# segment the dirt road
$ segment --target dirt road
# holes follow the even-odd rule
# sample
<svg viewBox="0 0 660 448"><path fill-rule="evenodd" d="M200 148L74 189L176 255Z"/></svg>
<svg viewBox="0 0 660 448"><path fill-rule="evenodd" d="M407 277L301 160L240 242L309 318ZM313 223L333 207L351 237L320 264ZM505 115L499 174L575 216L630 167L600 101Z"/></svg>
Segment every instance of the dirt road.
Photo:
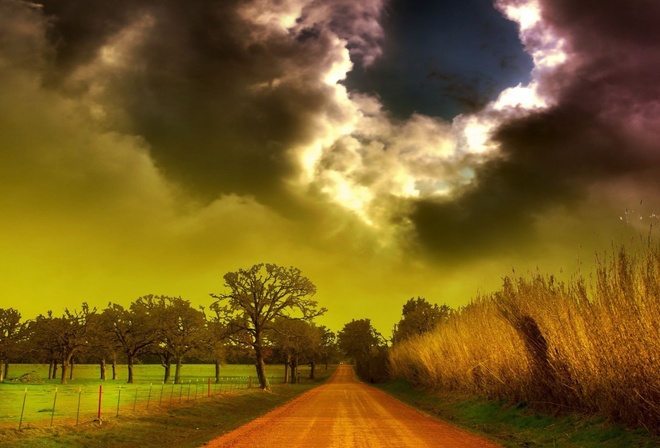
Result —
<svg viewBox="0 0 660 448"><path fill-rule="evenodd" d="M325 384L309 391L283 406L209 443L206 447L262 447L266 448L329 447L335 448L422 447L464 448L494 448L499 446L480 437L464 432L438 420L433 419L393 398L380 390L370 387L356 380L352 367L340 366L331 379Z"/></svg>

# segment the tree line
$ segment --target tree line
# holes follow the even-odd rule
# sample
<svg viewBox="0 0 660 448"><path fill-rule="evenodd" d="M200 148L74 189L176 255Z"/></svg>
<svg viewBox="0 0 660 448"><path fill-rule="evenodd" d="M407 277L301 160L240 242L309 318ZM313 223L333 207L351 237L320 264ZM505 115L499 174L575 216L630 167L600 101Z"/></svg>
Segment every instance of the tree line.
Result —
<svg viewBox="0 0 660 448"><path fill-rule="evenodd" d="M72 377L75 363L98 363L102 380L107 379L107 366L111 365L112 379L116 379L118 361L126 362L128 383L134 383L134 365L138 362L159 362L164 368L164 382L170 382L174 366L174 383L180 383L184 360L215 363L215 379L219 382L221 365L228 360L254 361L260 388L270 389L266 368L266 361L282 362L285 367L285 381L295 383L298 379L298 366L310 364L310 377L314 377L316 365L334 363L342 359L355 364L358 375L365 380L373 382L384 380L388 374L387 355L388 345L431 330L449 313L449 307L434 305L421 298L411 299L404 305L402 319L395 327L389 340L376 331L369 319L352 320L336 335L325 326L317 325L313 320L328 311L312 299L316 291L315 285L296 268L264 263L224 274L224 292L209 294L215 300L207 307L195 308L184 298L161 295L141 296L127 307L111 302L101 311L84 303L77 309L66 308L61 316L55 316L52 311L23 322L19 312L14 308L0 309L0 380L7 378L10 362L34 362L49 364L49 379L60 378L63 385Z"/></svg>

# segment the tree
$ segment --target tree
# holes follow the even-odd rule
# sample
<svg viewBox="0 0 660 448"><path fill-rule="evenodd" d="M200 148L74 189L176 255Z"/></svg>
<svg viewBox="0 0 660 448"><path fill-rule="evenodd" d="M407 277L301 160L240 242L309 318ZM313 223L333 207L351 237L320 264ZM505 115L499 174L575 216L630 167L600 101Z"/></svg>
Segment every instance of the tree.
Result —
<svg viewBox="0 0 660 448"><path fill-rule="evenodd" d="M320 326L319 329L321 340L318 350L319 359L325 364L325 368L327 371L329 363L334 363L339 361L341 355L337 343L336 334L324 326Z"/></svg>
<svg viewBox="0 0 660 448"><path fill-rule="evenodd" d="M430 304L426 299L418 297L417 299L411 298L403 305L402 312L402 318L394 328L392 340L394 344L399 343L413 336L422 334L431 331L438 325L449 317L451 310L447 305Z"/></svg>
<svg viewBox="0 0 660 448"><path fill-rule="evenodd" d="M73 357L84 349L88 347L93 325L91 316L96 313L96 308L91 309L87 303L83 303L81 309L71 311L67 308L61 317L53 317L51 310L46 317L39 315L31 329L37 346L41 347L51 354L53 361L59 360L61 364L61 383L66 384L68 379L67 375L72 362ZM55 370L55 365L52 370Z"/></svg>
<svg viewBox="0 0 660 448"><path fill-rule="evenodd" d="M326 312L325 308L317 309L317 302L310 299L316 292L316 286L307 278L302 275L300 270L294 267L287 268L272 264L256 264L250 268L224 274L225 286L230 292L210 295L218 301L213 304L219 312L226 317L231 332L246 334L256 357L256 371L260 386L263 390L270 390L270 385L266 376L265 365L264 338L267 331L271 329L276 317L292 317L296 313L300 319L309 320ZM221 301L226 301L224 306L220 306Z"/></svg>
<svg viewBox="0 0 660 448"><path fill-rule="evenodd" d="M204 314L200 311L193 308L188 301L178 297L174 298L165 296L156 297L158 304L158 315L159 339L157 344L162 352L164 352L176 362L174 382L178 384L181 382L181 370L184 357L202 346L205 328Z"/></svg>
<svg viewBox="0 0 660 448"><path fill-rule="evenodd" d="M203 314L206 321L205 333L202 339L205 346L204 352L207 356L209 360L213 362L215 366L215 382L220 384L220 368L226 359L228 350L227 343L229 336L228 330L220 314L216 313L209 315Z"/></svg>
<svg viewBox="0 0 660 448"><path fill-rule="evenodd" d="M297 383L298 367L301 361L306 360L313 364L313 358L317 350L321 343L321 335L319 329L311 323L303 320L281 317L277 317L274 321L272 333L269 337L272 341L276 349L282 353L285 363L285 383L289 380L293 384Z"/></svg>
<svg viewBox="0 0 660 448"><path fill-rule="evenodd" d="M104 381L107 379L107 362L108 358L112 360L112 380L117 379L117 353L122 347L116 339L112 329L112 324L110 312L106 309L101 312L91 316L93 328L89 340L90 352L91 356L99 361L100 379Z"/></svg>
<svg viewBox="0 0 660 448"><path fill-rule="evenodd" d="M128 310L118 304L110 303L105 310L107 330L113 334L127 360L128 374L127 382L132 384L134 380L133 371L134 363L137 357L148 352L153 344L157 341L158 333L158 329L155 318L146 304L144 300L139 299L133 302Z"/></svg>
<svg viewBox="0 0 660 448"><path fill-rule="evenodd" d="M16 355L18 344L23 336L25 328L25 324L21 322L21 314L16 310L12 308L4 309L0 307L0 381L7 377L9 367L9 363L12 357Z"/></svg>
<svg viewBox="0 0 660 448"><path fill-rule="evenodd" d="M61 356L60 344L56 336L59 320L53 317L53 313L49 310L45 316L40 314L33 320L28 322L27 331L29 335L29 341L30 351L37 353L40 360L49 364L48 379L54 379L57 375L57 371Z"/></svg>
<svg viewBox="0 0 660 448"><path fill-rule="evenodd" d="M386 366L387 350L387 346L384 339L371 324L370 319L353 320L344 325L343 329L338 333L338 345L340 349L346 357L354 361L356 366L356 373L362 378L371 382L379 382L387 376Z"/></svg>

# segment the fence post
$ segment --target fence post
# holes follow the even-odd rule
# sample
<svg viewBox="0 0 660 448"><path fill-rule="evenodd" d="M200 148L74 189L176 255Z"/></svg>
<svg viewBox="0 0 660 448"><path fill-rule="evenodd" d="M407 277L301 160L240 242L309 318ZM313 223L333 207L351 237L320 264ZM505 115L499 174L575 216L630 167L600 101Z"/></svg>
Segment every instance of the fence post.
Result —
<svg viewBox="0 0 660 448"><path fill-rule="evenodd" d="M252 388L252 376L249 376L249 381L248 388Z"/></svg>
<svg viewBox="0 0 660 448"><path fill-rule="evenodd" d="M209 376L208 380L207 393L207 398L210 398L211 396L211 379Z"/></svg>
<svg viewBox="0 0 660 448"><path fill-rule="evenodd" d="M119 409L120 405L121 393L122 386L119 386L118 395L117 406L116 413L116 417L120 416L119 415Z"/></svg>
<svg viewBox="0 0 660 448"><path fill-rule="evenodd" d="M102 394L103 386L101 385L99 385L99 390L98 409L98 413L97 418L100 422L101 421L102 403Z"/></svg>
<svg viewBox="0 0 660 448"><path fill-rule="evenodd" d="M137 386L136 386L134 399L133 412L137 411L136 410L136 406L138 394L139 387Z"/></svg>
<svg viewBox="0 0 660 448"><path fill-rule="evenodd" d="M57 386L55 389L53 405L53 408L51 412L51 418L50 425L52 428L53 424L53 421L56 405L58 390Z"/></svg>
<svg viewBox="0 0 660 448"><path fill-rule="evenodd" d="M21 414L19 422L18 430L20 430L21 429L24 413L27 395L27 388L26 386L24 393L24 397L22 407Z"/></svg>
<svg viewBox="0 0 660 448"><path fill-rule="evenodd" d="M79 386L78 395L77 413L76 416L76 426L77 426L79 422L79 418L81 401L81 390L82 390Z"/></svg>
<svg viewBox="0 0 660 448"><path fill-rule="evenodd" d="M149 407L150 399L152 391L153 385L153 383L150 383L150 387L148 397L146 408L148 411Z"/></svg>

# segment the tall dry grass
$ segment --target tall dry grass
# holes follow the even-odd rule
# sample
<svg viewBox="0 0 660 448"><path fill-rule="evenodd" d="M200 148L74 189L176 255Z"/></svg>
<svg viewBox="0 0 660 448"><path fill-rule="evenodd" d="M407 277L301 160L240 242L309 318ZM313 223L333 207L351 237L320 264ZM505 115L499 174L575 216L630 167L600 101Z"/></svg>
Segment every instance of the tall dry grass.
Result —
<svg viewBox="0 0 660 448"><path fill-rule="evenodd" d="M433 389L458 390L495 399L504 399L516 402L525 401L537 408L554 411L601 413L615 421L634 426L643 426L655 433L660 433L660 246L650 244L642 251L633 253L621 247L608 256L597 258L595 271L587 280L580 274L564 284L551 276L536 274L518 278L506 277L501 289L493 294L480 296L450 316L449 320L434 331L394 346L390 352L390 362L393 375Z"/></svg>

